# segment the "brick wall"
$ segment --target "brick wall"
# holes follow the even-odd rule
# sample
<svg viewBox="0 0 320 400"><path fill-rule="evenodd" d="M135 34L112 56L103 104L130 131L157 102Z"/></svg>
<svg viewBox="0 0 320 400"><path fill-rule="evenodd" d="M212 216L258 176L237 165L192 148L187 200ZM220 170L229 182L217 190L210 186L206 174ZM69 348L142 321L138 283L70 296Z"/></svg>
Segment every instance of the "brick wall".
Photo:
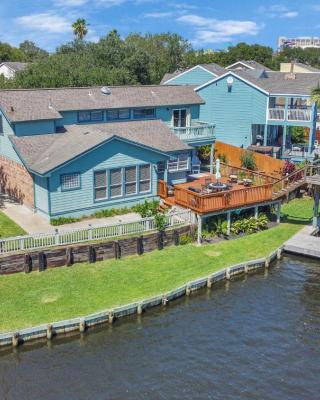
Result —
<svg viewBox="0 0 320 400"><path fill-rule="evenodd" d="M93 244L89 244L61 247L39 251L34 251L27 254L17 254L0 257L0 275L34 271L43 270L50 268L59 267L76 263L88 262L90 257L93 257L93 262L105 260L113 258L119 258L137 254L141 254L149 252L159 248L159 233L154 233L144 236L127 238L116 241L109 241ZM164 232L162 239L163 247L174 245L179 243L179 237L185 234L189 234L193 231L191 226L185 226L177 229Z"/></svg>
<svg viewBox="0 0 320 400"><path fill-rule="evenodd" d="M15 199L21 203L25 204L33 208L34 206L34 198L33 179L32 177L23 165L21 165L12 160L6 158L0 155L0 186L2 191Z"/></svg>

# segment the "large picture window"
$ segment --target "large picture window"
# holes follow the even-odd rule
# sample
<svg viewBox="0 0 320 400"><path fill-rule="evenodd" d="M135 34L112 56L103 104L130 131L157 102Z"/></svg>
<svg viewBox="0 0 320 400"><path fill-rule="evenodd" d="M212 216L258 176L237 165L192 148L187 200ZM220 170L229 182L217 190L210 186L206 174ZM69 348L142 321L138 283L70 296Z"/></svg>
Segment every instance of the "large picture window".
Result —
<svg viewBox="0 0 320 400"><path fill-rule="evenodd" d="M79 189L81 185L80 176L80 174L78 173L74 173L70 174L67 174L61 175L61 189L64 191Z"/></svg>
<svg viewBox="0 0 320 400"><path fill-rule="evenodd" d="M140 166L139 175L139 191L142 192L149 192L151 189L151 167L149 163L148 165L144 165Z"/></svg>
<svg viewBox="0 0 320 400"><path fill-rule="evenodd" d="M130 110L128 109L116 109L114 110L107 110L107 120L123 120L130 119Z"/></svg>
<svg viewBox="0 0 320 400"><path fill-rule="evenodd" d="M176 109L178 110L173 110L173 126L176 127L186 127L187 125L187 110L185 109Z"/></svg>
<svg viewBox="0 0 320 400"><path fill-rule="evenodd" d="M114 169L110 170L110 197L113 198L122 196L122 169L120 168L116 168L118 169Z"/></svg>
<svg viewBox="0 0 320 400"><path fill-rule="evenodd" d="M136 194L137 192L137 169L134 165L133 167L126 167L125 170L125 194L128 195Z"/></svg>
<svg viewBox="0 0 320 400"><path fill-rule="evenodd" d="M153 108L141 108L139 109L134 109L133 112L133 118L136 119L150 119L155 117L155 109Z"/></svg>
<svg viewBox="0 0 320 400"><path fill-rule="evenodd" d="M103 111L99 110L94 110L96 111L79 111L78 114L78 122L84 122L99 121L103 121Z"/></svg>
<svg viewBox="0 0 320 400"><path fill-rule="evenodd" d="M94 196L95 200L102 200L107 198L107 172L105 171L96 171L94 174Z"/></svg>

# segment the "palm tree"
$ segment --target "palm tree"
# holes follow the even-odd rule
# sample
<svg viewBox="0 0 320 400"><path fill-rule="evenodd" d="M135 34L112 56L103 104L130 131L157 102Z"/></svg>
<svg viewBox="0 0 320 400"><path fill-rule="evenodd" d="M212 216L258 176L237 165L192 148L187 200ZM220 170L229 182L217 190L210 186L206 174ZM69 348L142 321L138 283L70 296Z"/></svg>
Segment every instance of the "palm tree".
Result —
<svg viewBox="0 0 320 400"><path fill-rule="evenodd" d="M87 29L88 24L87 24L85 19L79 18L72 24L73 32L77 38L77 39L82 40L83 40L84 36L88 33L88 27Z"/></svg>
<svg viewBox="0 0 320 400"><path fill-rule="evenodd" d="M316 103L317 107L320 108L320 84L319 81L317 85L313 90L312 88L311 94L311 98L314 103Z"/></svg>

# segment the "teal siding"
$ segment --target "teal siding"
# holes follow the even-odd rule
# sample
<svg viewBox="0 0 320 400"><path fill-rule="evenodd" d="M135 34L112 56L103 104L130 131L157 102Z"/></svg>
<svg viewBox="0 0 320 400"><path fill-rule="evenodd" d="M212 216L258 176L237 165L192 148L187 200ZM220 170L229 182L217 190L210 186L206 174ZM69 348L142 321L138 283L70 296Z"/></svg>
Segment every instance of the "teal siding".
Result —
<svg viewBox="0 0 320 400"><path fill-rule="evenodd" d="M181 75L174 78L167 83L172 85L177 84L182 85L186 84L195 85L199 86L215 78L215 75L214 75L200 67L197 67Z"/></svg>
<svg viewBox="0 0 320 400"><path fill-rule="evenodd" d="M251 128L252 124L266 124L266 112L268 100L268 96L237 78L233 77L234 80L231 92L228 92L226 77L196 91L204 100L206 104L200 107L200 120L216 124L216 139L228 143L238 146L244 145L245 147L251 144Z"/></svg>
<svg viewBox="0 0 320 400"><path fill-rule="evenodd" d="M15 151L10 140L9 141L8 135L12 135L14 134L13 130L8 121L1 111L0 109L0 114L2 118L3 128L4 132L3 135L0 135L0 155L1 155L16 162L20 164L22 164L22 163L19 157Z"/></svg>
<svg viewBox="0 0 320 400"><path fill-rule="evenodd" d="M159 161L165 160L166 157L142 148L116 140L113 141L98 148L93 152L88 153L80 158L54 172L49 178L50 194L50 201L51 217L57 217L63 215L89 215L100 209L112 208L130 206L138 202L148 198L152 199L157 196L157 174L154 166ZM151 185L152 189L149 194L144 194L128 196L121 198L95 202L93 186L94 171L99 170L145 164L150 162L152 167L151 171L152 175ZM60 184L60 174L73 173L81 173L81 188L76 190L68 191L62 191Z"/></svg>
<svg viewBox="0 0 320 400"><path fill-rule="evenodd" d="M48 204L49 206L47 183L48 178L35 175L34 178L34 187L35 205L35 209L39 212L41 212L47 214L49 213Z"/></svg>
<svg viewBox="0 0 320 400"><path fill-rule="evenodd" d="M40 120L38 121L32 121L15 123L14 125L14 129L16 136L28 136L33 135L46 134L55 133L55 120Z"/></svg>

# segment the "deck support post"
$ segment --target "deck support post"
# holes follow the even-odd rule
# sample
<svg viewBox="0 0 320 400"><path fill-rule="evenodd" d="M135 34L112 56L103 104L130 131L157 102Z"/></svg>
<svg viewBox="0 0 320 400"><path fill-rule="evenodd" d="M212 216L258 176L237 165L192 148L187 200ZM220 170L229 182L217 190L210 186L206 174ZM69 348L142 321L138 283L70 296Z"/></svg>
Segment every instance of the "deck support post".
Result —
<svg viewBox="0 0 320 400"><path fill-rule="evenodd" d="M259 207L257 206L255 206L254 211L254 218L257 219L258 219L259 213Z"/></svg>
<svg viewBox="0 0 320 400"><path fill-rule="evenodd" d="M280 222L281 205L281 204L282 203L278 202L276 207L277 213L277 224L281 223Z"/></svg>
<svg viewBox="0 0 320 400"><path fill-rule="evenodd" d="M212 176L213 172L213 166L214 150L214 143L212 143L210 149L210 173Z"/></svg>
<svg viewBox="0 0 320 400"><path fill-rule="evenodd" d="M198 223L197 240L197 244L200 246L202 242L202 219L201 215L198 214L197 217Z"/></svg>
<svg viewBox="0 0 320 400"><path fill-rule="evenodd" d="M227 235L229 236L231 232L231 214L230 210L227 214Z"/></svg>
<svg viewBox="0 0 320 400"><path fill-rule="evenodd" d="M285 124L283 127L283 134L282 149L282 155L284 155L285 154L286 146L287 129L287 127Z"/></svg>
<svg viewBox="0 0 320 400"><path fill-rule="evenodd" d="M314 205L313 225L314 228L317 228L318 225L319 205L320 194L319 189L316 188L314 194L315 198Z"/></svg>

